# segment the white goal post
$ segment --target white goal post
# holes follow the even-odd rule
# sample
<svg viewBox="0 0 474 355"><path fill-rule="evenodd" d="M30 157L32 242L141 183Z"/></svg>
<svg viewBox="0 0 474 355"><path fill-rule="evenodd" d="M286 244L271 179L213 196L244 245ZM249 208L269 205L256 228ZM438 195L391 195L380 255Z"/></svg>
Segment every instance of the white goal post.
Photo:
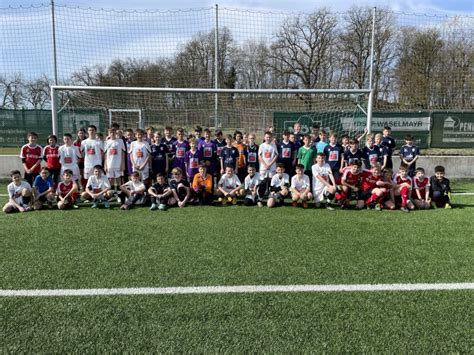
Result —
<svg viewBox="0 0 474 355"><path fill-rule="evenodd" d="M60 104L57 93L61 91L75 93L79 96L82 95L78 101L88 103L93 101L95 105L106 109L110 112L119 105L122 107L119 96L115 98L115 106L110 103L106 104L102 103L98 104L98 97L104 101L108 94L125 97L130 106L118 110L124 112L142 112L141 104L146 105L153 100L152 95L161 95L159 99L160 105L167 101L170 96L182 95L182 103L186 101L186 95L214 95L213 112L210 116L210 126L220 127L218 120L218 112L225 104L225 99L217 100L218 95L231 101L238 96L240 104L250 102L257 106L259 102L253 97L265 97L267 105L276 105L283 101L280 97L292 97L293 102L300 101L317 96L334 97L346 95L364 95L367 99L365 109L358 104L360 110L366 118L366 127L370 133L371 127L373 92L369 89L245 89L215 89L193 88L164 88L142 87L120 87L98 86L79 86L51 85L52 119L53 134L58 134L58 108ZM240 105L236 105L233 109L238 110ZM134 100L142 103L134 105ZM293 98L298 97L302 100L297 100ZM199 110L199 105L194 109ZM176 106L180 104L172 103Z"/></svg>
<svg viewBox="0 0 474 355"><path fill-rule="evenodd" d="M111 127L113 122L113 113L137 113L138 115L138 124L139 128L143 129L144 128L142 110L140 109L128 109L122 108L124 109L108 109L109 125L109 127Z"/></svg>

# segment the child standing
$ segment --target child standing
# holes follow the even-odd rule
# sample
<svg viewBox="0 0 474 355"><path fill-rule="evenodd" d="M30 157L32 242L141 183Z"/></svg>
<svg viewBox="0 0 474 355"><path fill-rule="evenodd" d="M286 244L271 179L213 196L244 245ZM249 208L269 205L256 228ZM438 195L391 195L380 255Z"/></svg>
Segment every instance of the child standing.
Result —
<svg viewBox="0 0 474 355"><path fill-rule="evenodd" d="M258 157L260 168L260 178L262 179L261 190L262 193L261 196L262 197L268 193L270 183L272 178L275 173L276 169L276 162L278 157L278 153L277 148L272 142L273 140L273 136L271 132L267 131L264 136L264 142L260 145L258 153Z"/></svg>
<svg viewBox="0 0 474 355"><path fill-rule="evenodd" d="M312 172L311 170L317 154L317 150L311 143L311 138L309 135L305 135L303 139L304 144L298 151L298 164L304 165L304 172L308 177L312 177Z"/></svg>
<svg viewBox="0 0 474 355"><path fill-rule="evenodd" d="M202 159L202 155L201 151L197 149L197 142L196 138L192 137L189 141L190 150L185 153L185 166L187 174L188 182L191 184L193 181L194 177L199 171L199 165Z"/></svg>
<svg viewBox="0 0 474 355"><path fill-rule="evenodd" d="M61 166L59 156L59 147L57 144L57 135L49 135L47 139L47 144L43 151L43 156L49 170L49 173L53 181L55 187L59 181Z"/></svg>
<svg viewBox="0 0 474 355"><path fill-rule="evenodd" d="M81 142L81 152L84 157L84 178L87 179L93 175L95 166L99 165L102 166L104 145L102 141L96 139L97 128L93 125L88 125L88 135L89 137Z"/></svg>
<svg viewBox="0 0 474 355"><path fill-rule="evenodd" d="M363 156L362 152L359 148L359 141L356 139L351 139L349 142L349 149L344 152L344 157L343 168L351 166L355 163L361 163L362 161Z"/></svg>
<svg viewBox="0 0 474 355"><path fill-rule="evenodd" d="M240 182L244 180L247 172L246 167L247 164L245 158L246 158L245 153L246 147L244 143L243 142L243 136L242 132L238 131L235 131L234 136L235 141L234 142L233 146L238 150L239 155L237 161L237 169L235 172L239 178Z"/></svg>
<svg viewBox="0 0 474 355"><path fill-rule="evenodd" d="M436 166L434 170L436 174L430 178L430 195L432 200L435 207L439 207L452 208L450 197L451 193L450 182L445 176L445 168L442 166Z"/></svg>
<svg viewBox="0 0 474 355"><path fill-rule="evenodd" d="M391 166L388 166L389 162L389 148L381 143L383 138L382 134L379 133L375 135L374 140L375 145L378 149L379 151L379 162L381 166L381 170L383 171L387 168L392 168L393 164L393 162ZM390 162L391 160L391 155L390 157Z"/></svg>
<svg viewBox="0 0 474 355"><path fill-rule="evenodd" d="M118 187L123 184L123 176L125 168L125 163L124 154L126 150L123 140L117 137L116 129L112 128L108 130L109 139L106 141L104 150L105 154L105 170L109 179L110 184L114 186L113 193L118 193Z"/></svg>
<svg viewBox="0 0 474 355"><path fill-rule="evenodd" d="M201 141L198 148L201 152L202 156L202 160L206 166L206 173L213 177L215 175L216 171L217 147L215 143L211 139L211 131L208 129L204 129L204 140Z"/></svg>
<svg viewBox="0 0 474 355"><path fill-rule="evenodd" d="M27 136L28 144L23 145L21 149L20 156L22 160L24 171L24 178L31 187L36 176L40 173L41 169L41 162L43 155L43 151L41 146L37 144L38 135L34 132L29 132Z"/></svg>
<svg viewBox="0 0 474 355"><path fill-rule="evenodd" d="M289 193L289 183L290 185L289 176L284 171L284 165L278 162L276 169L276 174L272 177L270 185L270 194L267 203L267 207L271 208L277 205L279 206L283 205L284 199Z"/></svg>
<svg viewBox="0 0 474 355"><path fill-rule="evenodd" d="M20 171L14 169L10 174L11 178L11 182L7 187L9 198L8 202L4 205L3 210L4 213L24 212L31 210L30 205L32 194L32 189L30 184L26 181L22 180Z"/></svg>
<svg viewBox="0 0 474 355"><path fill-rule="evenodd" d="M66 133L63 137L64 145L60 146L58 151L61 168L61 177L63 177L65 170L71 170L73 175L73 180L77 182L81 178L80 171L78 164L79 159L81 155L78 146L73 145L72 138L72 134Z"/></svg>
<svg viewBox="0 0 474 355"><path fill-rule="evenodd" d="M162 174L165 176L167 176L169 168L168 151L168 146L162 142L162 138L160 132L155 132L153 138L153 142L150 147L151 171L151 180L155 182L157 174Z"/></svg>
<svg viewBox="0 0 474 355"><path fill-rule="evenodd" d="M120 209L124 210L128 210L133 206L137 204L143 204L145 201L145 192L146 188L144 184L140 179L140 174L136 171L132 173L129 181L125 183L120 186L120 192L119 196L121 203Z"/></svg>
<svg viewBox="0 0 474 355"><path fill-rule="evenodd" d="M255 142L255 134L251 133L249 134L248 135L248 144L246 147L245 156L246 154L247 171L248 173L248 169L249 165L253 165L256 171L260 170L259 169L258 153L259 147Z"/></svg>
<svg viewBox="0 0 474 355"><path fill-rule="evenodd" d="M374 137L372 134L368 134L366 140L366 145L363 149L362 151L363 155L363 161L367 170L370 170L372 165L378 163L380 156L380 152L379 148L375 145L374 144Z"/></svg>
<svg viewBox="0 0 474 355"><path fill-rule="evenodd" d="M242 185L238 177L234 172L233 166L227 166L225 170L225 174L221 178L218 184L218 189L217 194L219 197L218 201L224 205L228 202L230 202L234 205L238 204L237 203L237 198L240 194L241 186Z"/></svg>
<svg viewBox="0 0 474 355"><path fill-rule="evenodd" d="M92 200L93 204L92 204L91 208L99 208L99 203L103 203L105 208L110 208L110 205L108 199L112 197L111 188L109 181L104 174L103 169L101 165L97 165L92 169L93 173L88 179L86 186L86 191L82 193L82 198L86 200Z"/></svg>
<svg viewBox="0 0 474 355"><path fill-rule="evenodd" d="M173 168L180 168L184 175L186 172L186 152L190 149L189 144L184 138L184 132L183 128L177 128L177 140L173 144L173 150L174 156L172 164Z"/></svg>
<svg viewBox="0 0 474 355"><path fill-rule="evenodd" d="M59 209L63 210L70 207L77 208L79 207L76 204L78 196L78 187L76 183L73 179L73 171L69 169L65 169L62 173L62 181L58 185L56 193L58 202L57 204Z"/></svg>
<svg viewBox="0 0 474 355"><path fill-rule="evenodd" d="M296 156L296 152L294 143L289 140L290 133L288 131L284 131L282 135L282 142L277 143L278 153L279 154L278 158L278 162L284 164L285 168L285 171L290 177L294 175L294 165Z"/></svg>
<svg viewBox="0 0 474 355"><path fill-rule="evenodd" d="M144 135L144 131L138 128L135 133L136 140L131 143L129 151L133 168L133 170L139 173L142 181L146 185L148 184L149 170L150 152L150 148L147 142L143 141Z"/></svg>
<svg viewBox="0 0 474 355"><path fill-rule="evenodd" d="M304 166L301 164L296 164L296 173L291 179L291 184L290 188L292 199L292 206L297 208L298 201L302 201L303 209L308 207L307 201L311 200L312 197L310 185L310 181L308 176L304 174Z"/></svg>
<svg viewBox="0 0 474 355"><path fill-rule="evenodd" d="M419 148L413 144L413 139L412 135L405 135L405 145L400 148L400 159L403 163L407 165L408 169L408 175L412 178L415 174L416 166L416 162L421 154Z"/></svg>
<svg viewBox="0 0 474 355"><path fill-rule="evenodd" d="M393 169L392 153L396 147L396 143L395 139L391 136L391 127L387 126L385 126L383 130L383 135L382 142L381 144L387 148L387 162L385 167L391 169Z"/></svg>
<svg viewBox="0 0 474 355"><path fill-rule="evenodd" d="M336 181L336 183L340 181L340 177L341 173L340 171L342 167L344 155L344 149L337 141L337 133L331 132L329 139L329 144L324 148L323 152L325 155L325 160L330 167L331 167L332 173Z"/></svg>
<svg viewBox="0 0 474 355"><path fill-rule="evenodd" d="M235 170L236 172L238 163L239 153L238 149L234 145L234 140L232 135L228 135L226 139L226 146L222 149L220 159L220 171L221 175L225 173L226 166L231 166L234 172Z"/></svg>
<svg viewBox="0 0 474 355"><path fill-rule="evenodd" d="M324 152L324 148L328 145L327 138L327 134L325 130L324 129L319 131L319 140L318 142L314 142L314 145L318 153L322 153Z"/></svg>
<svg viewBox="0 0 474 355"><path fill-rule="evenodd" d="M54 194L55 188L54 182L51 176L47 167L42 167L39 175L35 179L33 185L33 194L35 202L34 202L33 206L35 210L40 210L45 202L47 203L50 209L55 198Z"/></svg>

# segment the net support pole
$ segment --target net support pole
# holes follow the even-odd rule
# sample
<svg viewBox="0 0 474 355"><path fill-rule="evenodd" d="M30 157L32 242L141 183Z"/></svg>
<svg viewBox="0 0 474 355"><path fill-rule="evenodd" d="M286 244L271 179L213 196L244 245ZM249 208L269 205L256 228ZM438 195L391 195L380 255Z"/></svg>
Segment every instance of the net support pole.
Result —
<svg viewBox="0 0 474 355"><path fill-rule="evenodd" d="M376 7L374 7L373 10L372 30L371 37L371 46L370 57L369 78L369 85L368 89L373 90L373 75L374 55L374 51L375 31L376 9Z"/></svg>
<svg viewBox="0 0 474 355"><path fill-rule="evenodd" d="M53 134L57 136L58 134L57 124L58 120L57 118L58 114L57 105L57 95L56 91L54 87L51 87L51 102L52 122L52 128Z"/></svg>
<svg viewBox="0 0 474 355"><path fill-rule="evenodd" d="M55 20L55 11L54 0L51 0L51 18L52 34L52 38L53 58L53 64L54 84L58 86L58 81L57 60L57 54L56 41Z"/></svg>
<svg viewBox="0 0 474 355"><path fill-rule="evenodd" d="M214 71L214 88L218 90L218 53L219 49L218 44L219 40L218 27L218 4L216 4L215 7L215 50ZM215 127L217 130L218 124L218 95L219 94L215 93L214 98L214 121Z"/></svg>
<svg viewBox="0 0 474 355"><path fill-rule="evenodd" d="M368 100L367 115L367 122L366 126L367 126L368 133L370 133L372 132L371 128L372 114L373 96L373 90L371 90L369 94Z"/></svg>

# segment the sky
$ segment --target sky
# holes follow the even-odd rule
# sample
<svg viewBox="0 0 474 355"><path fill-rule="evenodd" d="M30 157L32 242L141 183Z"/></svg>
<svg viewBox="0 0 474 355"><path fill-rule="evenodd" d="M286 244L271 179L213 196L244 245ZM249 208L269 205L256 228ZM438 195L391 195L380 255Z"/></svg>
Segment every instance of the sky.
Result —
<svg viewBox="0 0 474 355"><path fill-rule="evenodd" d="M217 3L222 7L235 8L244 8L253 10L290 11L300 11L304 12L311 11L316 7L328 6L335 11L343 11L348 9L351 5L386 6L389 2L389 7L396 12L434 14L465 14L474 15L474 2L471 0L392 0L388 2L384 0L333 0L329 1L317 0L205 0L176 0L168 2L163 1L143 0L55 0L55 4L62 5L99 8L130 9L183 9L208 7L213 6ZM29 5L45 3L49 3L49 0L1 0L0 7L10 6Z"/></svg>

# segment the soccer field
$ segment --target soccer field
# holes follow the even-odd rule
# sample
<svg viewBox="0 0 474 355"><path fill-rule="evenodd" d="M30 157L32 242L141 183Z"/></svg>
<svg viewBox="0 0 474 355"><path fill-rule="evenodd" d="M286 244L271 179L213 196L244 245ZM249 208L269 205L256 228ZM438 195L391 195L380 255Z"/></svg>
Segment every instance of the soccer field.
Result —
<svg viewBox="0 0 474 355"><path fill-rule="evenodd" d="M271 210L239 206L172 209L165 212L138 208L130 211L81 209L66 211L43 211L23 214L1 215L2 236L0 240L1 290L63 290L201 286L272 285L449 284L465 284L474 282L474 244L472 240L474 196L456 196L454 209L421 211L405 214L399 211L332 211L284 207ZM473 289L453 290L397 291L303 292L118 295L37 297L0 297L0 343L2 352L156 352L288 352L292 351L367 352L472 352ZM472 185L457 185L457 191L471 190Z"/></svg>

